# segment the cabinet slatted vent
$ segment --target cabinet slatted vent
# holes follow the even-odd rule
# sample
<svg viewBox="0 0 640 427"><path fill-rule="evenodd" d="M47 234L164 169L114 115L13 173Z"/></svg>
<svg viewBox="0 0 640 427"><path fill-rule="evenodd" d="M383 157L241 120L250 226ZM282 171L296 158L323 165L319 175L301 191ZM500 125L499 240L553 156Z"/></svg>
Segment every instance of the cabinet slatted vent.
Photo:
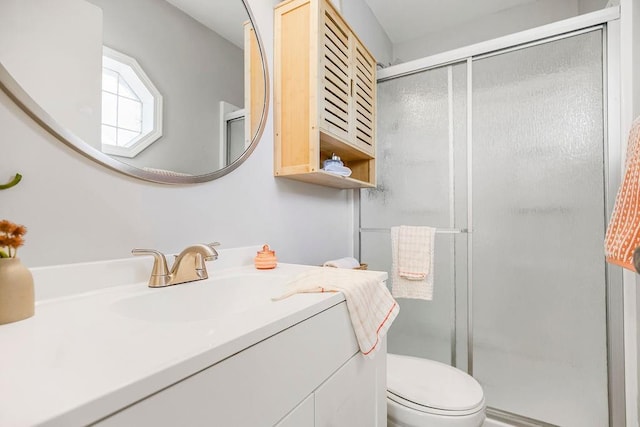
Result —
<svg viewBox="0 0 640 427"><path fill-rule="evenodd" d="M358 141L369 146L373 146L375 124L371 120L374 116L374 109L373 105L375 78L371 71L374 67L374 65L365 53L356 44L355 66L356 70L355 75L355 118L356 137Z"/></svg>
<svg viewBox="0 0 640 427"><path fill-rule="evenodd" d="M349 122L344 118L348 115L349 107L349 100L351 92L351 80L348 74L349 66L349 37L341 28L330 13L325 12L323 21L324 25L322 46L323 78L323 110L322 115L323 119L336 134L347 134L349 130Z"/></svg>

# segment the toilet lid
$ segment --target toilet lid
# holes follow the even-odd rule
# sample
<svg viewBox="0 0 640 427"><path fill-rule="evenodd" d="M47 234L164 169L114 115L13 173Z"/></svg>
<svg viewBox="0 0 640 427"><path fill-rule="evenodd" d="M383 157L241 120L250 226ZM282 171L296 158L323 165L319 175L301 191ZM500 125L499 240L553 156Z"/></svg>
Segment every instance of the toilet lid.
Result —
<svg viewBox="0 0 640 427"><path fill-rule="evenodd" d="M388 392L400 398L416 405L423 407L426 412L429 408L447 411L465 411L475 410L484 404L483 390L478 382L472 377L460 370L442 363L426 359L392 354L387 354L387 384Z"/></svg>

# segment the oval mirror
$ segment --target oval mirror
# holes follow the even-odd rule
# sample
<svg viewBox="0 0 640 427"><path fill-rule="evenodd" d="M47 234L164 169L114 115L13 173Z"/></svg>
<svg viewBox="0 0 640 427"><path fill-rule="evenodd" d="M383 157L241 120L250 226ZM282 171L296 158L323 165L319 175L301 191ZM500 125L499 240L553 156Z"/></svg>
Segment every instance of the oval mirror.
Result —
<svg viewBox="0 0 640 427"><path fill-rule="evenodd" d="M128 175L149 181L174 184L204 182L220 177L238 167L252 152L264 127L267 101L267 74L262 47L245 0L213 1L195 0L4 0L0 4L0 87L36 121L69 146L103 165Z"/></svg>

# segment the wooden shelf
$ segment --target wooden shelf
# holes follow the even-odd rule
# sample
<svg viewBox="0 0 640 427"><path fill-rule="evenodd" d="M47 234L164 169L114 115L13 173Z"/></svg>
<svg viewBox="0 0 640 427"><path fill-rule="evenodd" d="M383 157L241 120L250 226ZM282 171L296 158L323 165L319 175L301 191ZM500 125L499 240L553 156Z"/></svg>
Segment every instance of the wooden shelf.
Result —
<svg viewBox="0 0 640 427"><path fill-rule="evenodd" d="M360 160L367 160L376 158L373 154L364 151L360 148L344 142L324 132L320 131L320 152L334 152L340 156L343 161Z"/></svg>
<svg viewBox="0 0 640 427"><path fill-rule="evenodd" d="M297 174L282 175L281 177L294 180L330 187L342 189L374 188L376 184L374 184L349 177L345 177L320 170L318 171L308 172Z"/></svg>

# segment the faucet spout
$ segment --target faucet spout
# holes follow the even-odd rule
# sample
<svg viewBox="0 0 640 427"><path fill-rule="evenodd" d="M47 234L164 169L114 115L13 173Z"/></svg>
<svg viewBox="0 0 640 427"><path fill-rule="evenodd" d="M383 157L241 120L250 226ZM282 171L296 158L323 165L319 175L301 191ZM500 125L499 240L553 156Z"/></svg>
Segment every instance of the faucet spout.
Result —
<svg viewBox="0 0 640 427"><path fill-rule="evenodd" d="M180 265L183 259L189 255L200 254L205 261L211 261L217 259L218 255L217 251L209 245L201 244L195 244L197 245L192 245L184 249L178 256L176 260L172 269L172 273L175 273L176 270Z"/></svg>
<svg viewBox="0 0 640 427"><path fill-rule="evenodd" d="M218 252L213 248L214 244L207 245L205 244L196 244L186 248L179 254L174 263L171 272L172 280L172 284L182 283L191 281L207 279L208 275L204 261L211 261L218 258Z"/></svg>

